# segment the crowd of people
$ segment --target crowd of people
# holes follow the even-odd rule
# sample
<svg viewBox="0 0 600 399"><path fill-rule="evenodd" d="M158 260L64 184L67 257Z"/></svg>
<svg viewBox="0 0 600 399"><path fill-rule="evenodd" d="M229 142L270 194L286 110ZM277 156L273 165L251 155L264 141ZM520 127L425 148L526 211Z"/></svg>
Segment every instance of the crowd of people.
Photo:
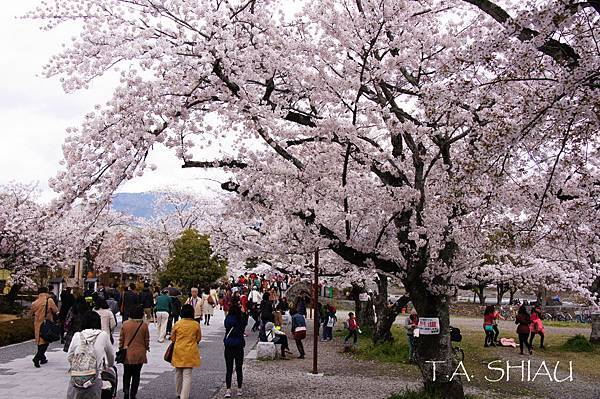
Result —
<svg viewBox="0 0 600 399"><path fill-rule="evenodd" d="M302 294L290 304L285 296L287 289L299 279L292 276L276 276L268 277L246 273L223 284L203 288L193 287L183 296L180 290L170 285L161 289L146 282L140 290L135 282L119 289L116 284L109 287L101 285L94 291L87 291L79 296L67 287L60 294L60 299L45 286L39 290L38 298L31 307L38 348L33 360L35 368L47 363L45 353L50 342L40 335L43 323L55 323L59 332L57 338L63 345L70 368L70 381L67 392L67 399L103 398L103 381L111 380L113 392L116 387L116 363L123 363L122 388L126 399L136 399L143 367L148 362L147 353L150 349L150 323L155 323L158 343L171 341L165 357L175 369L176 392L179 398L187 399L190 393L192 369L201 366L198 343L202 340L201 325L210 326L212 316L217 308L225 313L223 345L225 362L226 397L230 397L234 371L236 373L237 395L242 396L244 350L247 327L257 332L260 341L271 342L281 347L281 358L287 359L292 354L288 340L294 339L300 360L306 356L303 344L307 328L306 319L310 298ZM315 310L319 326L323 325L323 340L331 340L333 327L337 321L335 307L318 304ZM356 344L358 325L351 314L346 341L353 339ZM120 322L120 332L115 343L115 332Z"/></svg>

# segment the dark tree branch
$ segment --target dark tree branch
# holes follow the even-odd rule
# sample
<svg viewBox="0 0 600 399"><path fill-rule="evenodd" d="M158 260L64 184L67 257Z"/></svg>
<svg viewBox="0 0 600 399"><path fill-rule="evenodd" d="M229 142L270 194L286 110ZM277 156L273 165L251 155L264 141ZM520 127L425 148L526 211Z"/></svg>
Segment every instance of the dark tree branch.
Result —
<svg viewBox="0 0 600 399"><path fill-rule="evenodd" d="M487 0L462 0L477 7L498 22L504 25L508 24L514 27L515 31L514 34L521 42L528 42L541 34L533 29L520 26L504 9L491 1ZM538 47L538 50L554 59L557 63L564 64L571 68L578 66L580 57L572 47L565 43L562 43L549 37L542 45Z"/></svg>
<svg viewBox="0 0 600 399"><path fill-rule="evenodd" d="M214 161L185 161L181 168L217 168L222 167L237 168L242 169L247 167L249 165L246 163L241 161L233 160L225 161L227 160L218 160Z"/></svg>

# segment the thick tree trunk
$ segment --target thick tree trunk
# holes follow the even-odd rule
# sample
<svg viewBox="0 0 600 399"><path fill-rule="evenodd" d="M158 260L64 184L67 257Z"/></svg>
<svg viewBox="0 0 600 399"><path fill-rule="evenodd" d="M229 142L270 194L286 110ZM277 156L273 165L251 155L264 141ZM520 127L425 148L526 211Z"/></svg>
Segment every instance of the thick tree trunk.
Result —
<svg viewBox="0 0 600 399"><path fill-rule="evenodd" d="M359 325L363 327L367 327L374 331L375 321L375 314L373 308L373 302L370 297L368 302L363 302L359 300L359 295L367 291L361 286L357 284L352 284L351 296L355 303L355 314Z"/></svg>
<svg viewBox="0 0 600 399"><path fill-rule="evenodd" d="M509 289L507 285L506 284L498 283L496 289L497 287L497 305L501 305L502 303L503 296L507 293Z"/></svg>
<svg viewBox="0 0 600 399"><path fill-rule="evenodd" d="M509 291L509 304L512 305L514 304L514 297L517 291L517 288L511 288Z"/></svg>
<svg viewBox="0 0 600 399"><path fill-rule="evenodd" d="M373 341L375 344L383 342L390 342L394 340L391 329L397 317L401 312L402 308L406 306L409 300L407 296L402 297L392 305L388 305L388 290L387 277L380 274L377 282L378 288L378 293L375 299L375 309L377 317L373 334Z"/></svg>
<svg viewBox="0 0 600 399"><path fill-rule="evenodd" d="M590 342L596 344L600 344L600 310L596 310L592 315L592 328L590 338Z"/></svg>
<svg viewBox="0 0 600 399"><path fill-rule="evenodd" d="M449 304L446 296L439 296L429 293L421 281L411 286L405 284L414 305L420 317L432 317L439 318L440 326L440 334L434 335L420 335L415 344L415 358L423 376L425 389L430 392L435 393L446 399L464 399L464 394L461 376L456 374L465 371L456 364L453 356L449 328Z"/></svg>
<svg viewBox="0 0 600 399"><path fill-rule="evenodd" d="M481 305L485 305L485 295L484 291L486 287L486 285L479 285L473 289L479 300L479 302Z"/></svg>

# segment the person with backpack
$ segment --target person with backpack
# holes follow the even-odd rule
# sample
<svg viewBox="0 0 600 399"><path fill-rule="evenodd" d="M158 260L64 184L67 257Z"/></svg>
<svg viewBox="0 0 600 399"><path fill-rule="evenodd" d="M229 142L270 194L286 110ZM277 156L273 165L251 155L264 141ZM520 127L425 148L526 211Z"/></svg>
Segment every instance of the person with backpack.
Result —
<svg viewBox="0 0 600 399"><path fill-rule="evenodd" d="M126 348L126 355L123 364L124 371L123 378L123 385L124 399L135 399L136 397L139 385L141 372L143 364L147 363L147 352L150 348L149 344L150 336L148 325L143 320L146 313L143 307L140 305L131 310L130 314L131 318L123 323L119 339L119 349Z"/></svg>
<svg viewBox="0 0 600 399"><path fill-rule="evenodd" d="M36 354L33 358L34 367L39 368L41 363L42 364L48 363L45 354L50 342L41 337L40 331L42 324L46 321L54 322L54 317L58 314L58 310L57 306L48 293L48 289L45 287L40 287L38 293L38 298L33 302L29 314L34 318L34 327L35 341L37 345L37 350Z"/></svg>
<svg viewBox="0 0 600 399"><path fill-rule="evenodd" d="M194 319L194 310L191 305L185 304L181 309L181 315L182 319L176 323L173 327L171 335L171 340L174 345L171 362L172 366L175 367L176 385L176 390L177 396L181 399L188 399L190 394L192 378L192 369L200 366L200 353L198 345L201 340L201 334L200 325Z"/></svg>
<svg viewBox="0 0 600 399"><path fill-rule="evenodd" d="M244 333L246 326L246 321L242 316L240 305L238 301L234 300L229 307L229 311L224 321L225 335L223 340L224 344L224 353L226 368L226 387L225 398L231 397L231 390L233 371L235 362L235 368L237 379L238 396L241 396L243 379L242 369L244 357L244 350L245 344Z"/></svg>
<svg viewBox="0 0 600 399"><path fill-rule="evenodd" d="M344 340L344 344L346 345L350 338L353 337L353 343L356 347L358 339L358 334L360 331L360 329L353 312L349 312L348 317L349 315L349 317L345 325L348 331L348 335L346 336Z"/></svg>
<svg viewBox="0 0 600 399"><path fill-rule="evenodd" d="M172 308L169 317L167 324L166 334L170 337L171 332L172 330L172 326L179 320L182 307L181 300L176 296L170 296Z"/></svg>
<svg viewBox="0 0 600 399"><path fill-rule="evenodd" d="M83 331L75 333L72 339L67 353L67 357L70 367L69 371L70 377L69 386L67 392L67 399L98 399L101 397L102 385L102 380L99 373L105 368L110 368L114 366L115 354L111 343L108 334L101 330L101 322L100 315L92 311L87 311L83 316L82 321Z"/></svg>

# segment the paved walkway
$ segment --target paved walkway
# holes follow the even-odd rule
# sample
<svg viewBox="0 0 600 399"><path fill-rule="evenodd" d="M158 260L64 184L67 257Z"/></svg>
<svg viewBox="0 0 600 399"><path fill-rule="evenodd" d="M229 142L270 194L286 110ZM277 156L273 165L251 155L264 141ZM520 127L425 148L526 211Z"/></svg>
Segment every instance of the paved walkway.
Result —
<svg viewBox="0 0 600 399"><path fill-rule="evenodd" d="M52 344L47 353L48 363L39 369L34 368L32 360L36 345L30 341L0 349L0 398L5 399L27 398L32 399L65 398L69 379L67 374L68 366L66 355L62 350L62 344ZM223 334L223 312L217 310L211 321L211 326L201 325L203 338L200 347L202 361L199 370L194 368L191 399L210 399L224 383ZM174 374L171 365L162 359L169 342L158 343L155 324L150 324L151 341L147 364L143 366L138 398L175 398ZM119 398L122 398L122 365L118 365L119 379ZM248 351L253 347L256 338L253 333L248 339ZM118 342L118 331L115 335L115 342Z"/></svg>

